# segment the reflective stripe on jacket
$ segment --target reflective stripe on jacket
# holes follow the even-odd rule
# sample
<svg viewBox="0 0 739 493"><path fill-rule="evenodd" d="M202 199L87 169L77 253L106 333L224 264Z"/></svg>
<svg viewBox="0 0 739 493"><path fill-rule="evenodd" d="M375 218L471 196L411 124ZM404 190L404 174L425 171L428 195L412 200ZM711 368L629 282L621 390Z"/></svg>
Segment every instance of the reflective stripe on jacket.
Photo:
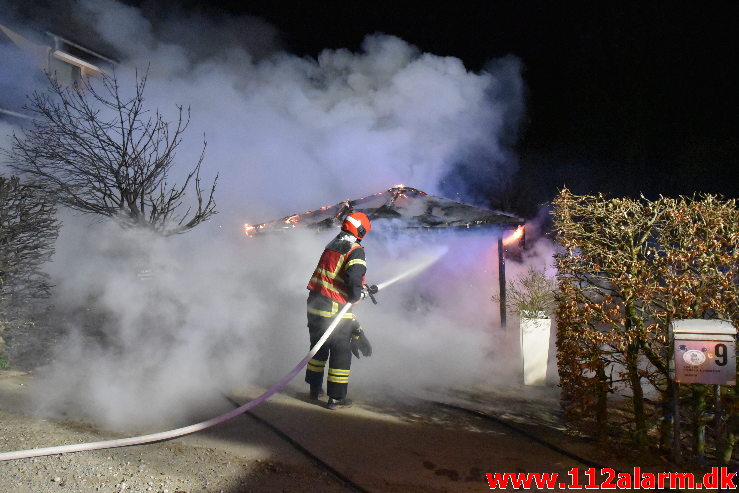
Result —
<svg viewBox="0 0 739 493"><path fill-rule="evenodd" d="M342 304L345 304L350 301L348 298L345 273L347 268L360 265L366 268L366 261L362 258L353 258L352 254L363 247L357 243L352 244L346 253L342 253L332 248L337 243L335 240L328 245L324 251L312 276L307 286L309 290L315 291L330 299ZM361 282L359 287L361 290Z"/></svg>
<svg viewBox="0 0 739 493"><path fill-rule="evenodd" d="M308 314L314 315L326 318L333 318L337 315L340 310L339 305L336 301L330 300L331 305L330 309L324 309L318 308L309 304L307 311ZM354 314L351 309L343 315L342 319L354 319L356 318Z"/></svg>

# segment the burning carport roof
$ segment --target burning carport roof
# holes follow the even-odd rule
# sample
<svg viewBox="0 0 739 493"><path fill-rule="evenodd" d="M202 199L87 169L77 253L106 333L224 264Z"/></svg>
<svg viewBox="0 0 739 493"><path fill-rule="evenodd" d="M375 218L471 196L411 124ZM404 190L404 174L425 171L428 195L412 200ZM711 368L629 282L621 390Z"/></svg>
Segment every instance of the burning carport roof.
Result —
<svg viewBox="0 0 739 493"><path fill-rule="evenodd" d="M344 217L351 212L364 212L371 220L386 219L394 228L403 229L467 228L487 226L502 230L515 229L524 223L524 219L511 215L460 203L444 198L431 195L414 188L398 185L383 192L353 200L349 200L315 210L289 216L254 226L246 224L245 231L248 236L269 231L284 231L300 226L304 226L319 231L337 227L342 223Z"/></svg>

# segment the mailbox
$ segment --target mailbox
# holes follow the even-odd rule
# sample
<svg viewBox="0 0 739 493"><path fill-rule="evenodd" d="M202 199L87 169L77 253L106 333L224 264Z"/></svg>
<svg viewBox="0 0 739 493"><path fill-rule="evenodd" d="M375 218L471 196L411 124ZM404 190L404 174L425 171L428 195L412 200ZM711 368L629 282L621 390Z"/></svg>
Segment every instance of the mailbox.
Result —
<svg viewBox="0 0 739 493"><path fill-rule="evenodd" d="M671 363L673 370L673 377L676 382L690 384L736 385L736 365L735 342L736 329L730 322L721 320L685 319L674 321L671 326L671 333L674 343L673 361Z"/></svg>

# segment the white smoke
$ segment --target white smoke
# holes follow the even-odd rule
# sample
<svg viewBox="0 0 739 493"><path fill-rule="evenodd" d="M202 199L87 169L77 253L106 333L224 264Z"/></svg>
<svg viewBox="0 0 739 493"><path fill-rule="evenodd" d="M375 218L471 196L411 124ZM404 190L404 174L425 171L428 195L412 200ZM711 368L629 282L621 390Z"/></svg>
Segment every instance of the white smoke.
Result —
<svg viewBox="0 0 739 493"><path fill-rule="evenodd" d="M200 18L178 13L155 22L135 8L110 0L81 0L69 14L117 52L121 62L116 71L123 88L132 87L134 72L148 69L147 104L173 118L176 103L191 107L192 121L177 155L180 179L197 160L204 136L208 143L203 171L205 182L220 174L217 198L219 216L185 235L164 239L75 216L67 216L51 271L57 283L55 303L64 317L58 321L73 334L59 344L56 360L48 368L41 398L46 408L84 414L113 426L184 420L221 392L256 382L277 382L309 349L305 320L305 284L331 232L321 235L300 231L248 240L240 235L245 222L256 223L381 191L400 182L435 194L472 148L477 158L464 164L467 173L482 179L510 171L512 134L523 105L519 62L511 57L491 64L489 71L470 73L459 59L428 54L390 34L367 35L360 51L326 50L315 59L298 57L281 51L275 28L254 18ZM450 249L440 262L414 280L398 284L381 293L379 308L365 302L356 310L376 349L373 358L355 363L351 386L383 386L409 393L428 387L465 386L486 381L511 383L518 373L514 351L501 346L502 334L490 296L495 292L497 267L493 235L439 235L432 238L376 235L366 239L370 281L379 282L398 273L417 256L440 245ZM86 328L79 325L82 319L97 322Z"/></svg>
<svg viewBox="0 0 739 493"><path fill-rule="evenodd" d="M237 216L254 222L385 189L394 184L404 182L431 193L439 191L439 182L471 147L485 149L491 158L502 154L496 143L508 123L502 118L510 108L520 109L521 91L504 101L492 100L498 88L511 86L507 79L520 79L517 61L508 59L495 68L506 80L487 72L477 74L467 71L459 59L425 54L397 37L380 34L367 36L358 54L343 50L324 50L317 59L301 58L280 51L258 59L250 55L250 46L242 44L238 33L267 30L248 17L223 25L203 18L196 29L186 29L194 23L189 19L170 18L157 30L133 8L110 1L81 2L85 24L97 28L101 37L122 53L126 67L151 68L147 97L164 111L177 103L192 107L192 118L187 153L194 157L202 134L208 139L207 163L223 177L218 197L225 212L238 209ZM159 30L169 33L164 41L155 35ZM192 51L193 44L211 48Z"/></svg>
<svg viewBox="0 0 739 493"><path fill-rule="evenodd" d="M301 245L317 243L314 234L298 241L285 242L273 237L262 242L230 241L226 236L194 233L191 238L161 238L142 231L123 230L109 222L92 225L78 218L67 217L51 272L59 282L55 300L73 337L61 343L55 361L45 373L48 378L39 396L44 407L77 413L81 411L109 425L121 426L132 423L171 422L173 418L189 416L210 400L222 400L221 393L257 381L265 358L284 348L267 343L279 327L298 327L305 315L295 307L304 293L295 287L304 283L298 252ZM268 252L276 252L296 267L293 274L283 271L275 275L281 264ZM84 314L65 312L63 307L75 307Z"/></svg>

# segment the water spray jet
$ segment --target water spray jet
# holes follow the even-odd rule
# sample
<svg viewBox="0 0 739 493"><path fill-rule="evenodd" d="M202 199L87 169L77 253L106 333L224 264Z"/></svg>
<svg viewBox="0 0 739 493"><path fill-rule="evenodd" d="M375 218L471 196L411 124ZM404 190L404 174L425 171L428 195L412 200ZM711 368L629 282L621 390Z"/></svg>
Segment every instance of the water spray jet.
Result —
<svg viewBox="0 0 739 493"><path fill-rule="evenodd" d="M409 269L405 272L389 280L376 285L379 291L405 278L419 273L427 268L441 257L447 250L447 246L439 249L432 255L417 265Z"/></svg>

